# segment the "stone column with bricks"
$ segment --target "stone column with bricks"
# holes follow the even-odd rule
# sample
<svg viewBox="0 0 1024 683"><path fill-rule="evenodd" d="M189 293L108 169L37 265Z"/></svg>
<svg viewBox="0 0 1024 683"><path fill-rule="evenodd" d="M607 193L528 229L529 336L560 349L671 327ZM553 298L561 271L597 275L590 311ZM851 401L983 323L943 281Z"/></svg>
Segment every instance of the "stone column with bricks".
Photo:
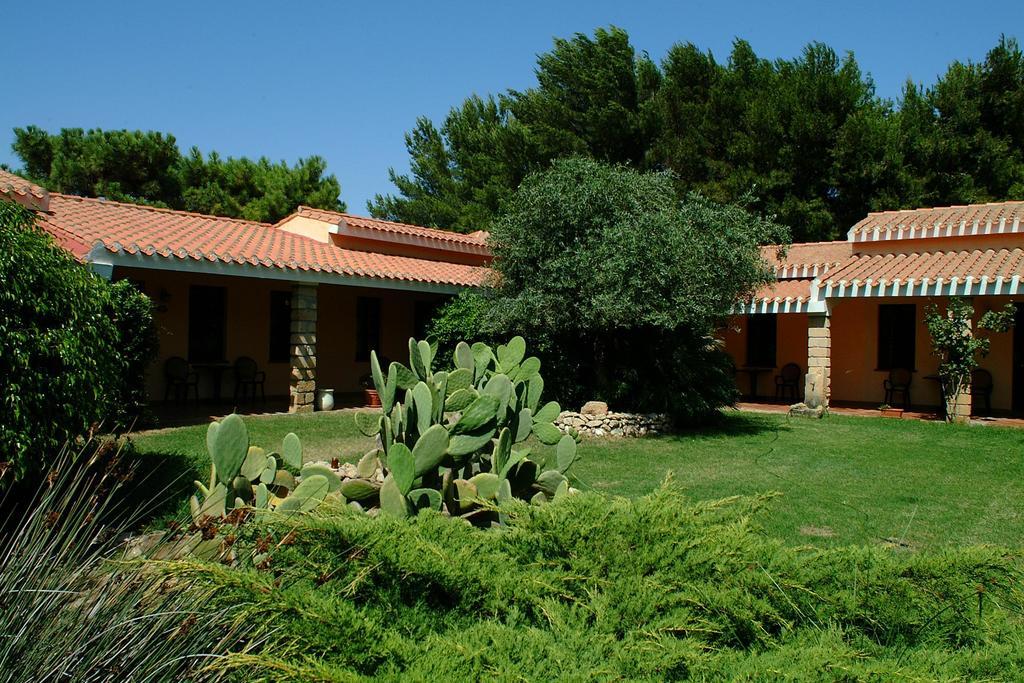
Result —
<svg viewBox="0 0 1024 683"><path fill-rule="evenodd" d="M830 391L831 357L830 315L826 313L809 313L808 318L808 365L805 381L804 403L811 408L827 408L829 403Z"/></svg>
<svg viewBox="0 0 1024 683"><path fill-rule="evenodd" d="M316 391L317 305L317 285L295 284L292 289L291 306L291 358L290 403L289 412L296 413L313 411Z"/></svg>

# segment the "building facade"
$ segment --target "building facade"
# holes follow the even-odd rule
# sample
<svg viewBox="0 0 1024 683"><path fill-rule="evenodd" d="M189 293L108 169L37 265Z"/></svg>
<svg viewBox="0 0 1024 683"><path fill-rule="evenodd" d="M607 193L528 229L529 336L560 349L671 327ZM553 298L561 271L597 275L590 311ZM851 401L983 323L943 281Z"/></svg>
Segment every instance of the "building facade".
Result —
<svg viewBox="0 0 1024 683"><path fill-rule="evenodd" d="M786 251L765 247L764 256L774 268L776 281L743 304L722 335L736 366L739 389L748 396L775 398L782 366L792 363L800 368L800 398L811 406L828 405L830 401L875 406L887 401L885 382L901 370L909 372L908 397L898 394L896 400L917 406L942 406L944 402L937 374L939 359L933 355L924 315L932 303L943 309L950 297L964 297L974 305L975 321L985 312L1024 298L1024 201L873 213L852 227L845 241L793 245ZM990 334L991 351L979 366L992 377L991 390L976 392L973 409L1007 413L1024 408L1024 323L1007 332ZM958 404L962 419L971 408L971 401L964 396Z"/></svg>
<svg viewBox="0 0 1024 683"><path fill-rule="evenodd" d="M359 391L362 378L369 373L369 350L397 359L405 356L409 336L420 335L440 303L465 287L479 286L487 276L490 257L484 233L466 235L304 207L273 225L48 192L0 170L0 197L24 204L38 213L38 223L64 248L110 280L130 280L154 302L160 343L159 357L146 377L149 396L156 401L175 397L167 370L183 360L191 372L185 393L189 398L229 400L237 397L234 367L240 358L253 361L268 397L287 397L291 412L313 411L318 388L331 388L342 394Z"/></svg>
<svg viewBox="0 0 1024 683"><path fill-rule="evenodd" d="M312 411L319 388L356 393L369 370L369 350L377 349L390 358L404 358L408 337L420 335L439 304L462 288L480 286L489 275L490 254L485 233L460 234L304 207L273 225L52 193L0 170L0 199L17 201L37 212L40 224L63 247L107 278L131 280L155 302L161 353L148 378L149 395L156 400L168 397L167 364L181 358L196 371L199 398L233 397L231 365L241 357L256 361L268 395L287 396L291 411ZM873 213L852 227L843 241L763 248L763 256L774 270L775 281L741 304L720 336L737 369L738 389L754 399L777 397L821 407L836 402L875 406L889 399L918 406L941 406L943 399L924 318L928 305L943 307L951 296L969 298L978 316L1024 297L1024 201ZM1012 331L991 334L991 352L980 365L992 377L984 408L998 414L1024 411L1024 318L1018 310L1019 323ZM897 370L910 377L904 395L888 397L884 384ZM795 378L778 392L777 377ZM965 415L972 407L966 398L957 404Z"/></svg>

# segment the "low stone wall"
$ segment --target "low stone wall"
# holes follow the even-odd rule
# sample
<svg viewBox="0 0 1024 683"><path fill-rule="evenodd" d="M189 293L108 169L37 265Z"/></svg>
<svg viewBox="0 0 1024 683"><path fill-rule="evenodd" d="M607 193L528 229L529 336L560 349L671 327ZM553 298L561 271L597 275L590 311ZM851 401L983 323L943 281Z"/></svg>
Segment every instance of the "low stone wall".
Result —
<svg viewBox="0 0 1024 683"><path fill-rule="evenodd" d="M564 432L568 432L571 427L581 434L600 437L607 436L637 437L647 435L655 435L668 429L669 421L665 415L655 414L637 414L610 412L600 415L563 411L555 421L555 425Z"/></svg>

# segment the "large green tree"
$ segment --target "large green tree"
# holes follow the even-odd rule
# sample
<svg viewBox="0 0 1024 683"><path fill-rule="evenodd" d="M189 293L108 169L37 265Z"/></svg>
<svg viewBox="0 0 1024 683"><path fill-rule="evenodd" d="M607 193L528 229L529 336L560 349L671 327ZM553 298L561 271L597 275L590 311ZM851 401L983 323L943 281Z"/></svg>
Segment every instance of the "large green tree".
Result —
<svg viewBox="0 0 1024 683"><path fill-rule="evenodd" d="M398 195L378 195L367 205L373 216L466 232L487 228L500 207L528 173L545 168L554 159L573 154L641 166L652 131L647 110L659 78L657 67L645 57L637 57L624 30L614 28L597 30L593 38L579 33L570 40L556 39L554 49L538 58L537 87L487 98L471 97L450 111L440 127L421 117L405 139L410 156L411 176L389 171Z"/></svg>
<svg viewBox="0 0 1024 683"><path fill-rule="evenodd" d="M1003 37L981 63L954 62L932 88L926 88L909 83L905 89L900 114L906 161L914 176L914 186L905 203L911 205L959 204L1024 198L1024 56L1017 41Z"/></svg>
<svg viewBox="0 0 1024 683"><path fill-rule="evenodd" d="M773 276L760 257L759 243L786 243L789 234L784 228L737 205L720 205L694 194L680 202L676 196L675 178L669 173L642 172L581 157L558 160L548 170L530 175L508 201L490 233L497 273L492 287L462 297L446 308L433 330L447 344L460 335L476 337L480 330L499 339L513 332L525 335L538 350L560 399L570 406L591 398L605 399L619 409L667 411L682 419L696 418L734 400L735 389L729 360L712 335L736 302Z"/></svg>
<svg viewBox="0 0 1024 683"><path fill-rule="evenodd" d="M340 200L340 186L335 176L326 174L326 161L316 156L300 160L291 166L284 162L273 163L267 159L223 158L214 152L205 157L195 147L183 156L173 135L144 131L63 129L54 135L36 126L15 129L16 140L11 147L23 163L23 174L51 190L86 196L103 196L113 200L141 203L259 221L274 222L289 214L300 204L341 211L346 206Z"/></svg>
<svg viewBox="0 0 1024 683"><path fill-rule="evenodd" d="M791 227L796 240L836 239L868 211L1024 197L1024 122L1024 59L1015 40L1003 38L981 64L954 63L932 88L910 85L898 105L877 96L873 84L850 54L840 56L823 43L811 43L796 58L771 61L757 56L749 44L738 39L725 63L692 44L676 44L659 65L636 53L624 31L614 28L557 40L552 50L538 57L535 87L483 99L474 97L452 110L440 128L422 118L407 139L413 174L392 175L398 194L378 196L368 207L375 215L467 231L489 227L500 207L527 174L567 155L581 155L647 170L673 170L679 197L695 190L722 203L753 195L760 209Z"/></svg>

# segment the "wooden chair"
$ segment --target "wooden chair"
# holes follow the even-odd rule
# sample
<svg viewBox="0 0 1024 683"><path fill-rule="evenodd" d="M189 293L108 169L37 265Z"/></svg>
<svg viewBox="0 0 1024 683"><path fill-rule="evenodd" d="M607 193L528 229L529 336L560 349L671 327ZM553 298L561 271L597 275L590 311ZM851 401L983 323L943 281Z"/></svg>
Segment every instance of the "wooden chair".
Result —
<svg viewBox="0 0 1024 683"><path fill-rule="evenodd" d="M261 400L265 402L265 372L259 371L256 361L252 358L243 356L236 360L234 366L235 381L234 388L234 399L237 403L240 393L243 400L248 396L248 401L254 401L256 397L256 389L259 388Z"/></svg>
<svg viewBox="0 0 1024 683"><path fill-rule="evenodd" d="M794 401L799 400L799 382L802 372L801 367L795 363L788 363L782 367L780 374L775 377L776 393L776 398L783 398L788 393Z"/></svg>
<svg viewBox="0 0 1024 683"><path fill-rule="evenodd" d="M192 389L196 402L198 402L198 375L190 366L187 360L176 356L165 359L164 366L165 390L164 399L165 403L173 392L177 402L187 402L189 389Z"/></svg>
<svg viewBox="0 0 1024 683"><path fill-rule="evenodd" d="M885 397L884 402L891 406L895 404L895 398L897 394L902 395L902 407L906 410L911 406L910 393L910 386L912 379L912 373L909 369L903 368L892 368L889 373L889 377L883 381L883 385L885 392Z"/></svg>
<svg viewBox="0 0 1024 683"><path fill-rule="evenodd" d="M971 375L971 382L970 391L972 398L972 402L975 395L980 397L984 400L986 416L991 413L991 399L994 383L992 374L987 370L980 368L976 368Z"/></svg>

